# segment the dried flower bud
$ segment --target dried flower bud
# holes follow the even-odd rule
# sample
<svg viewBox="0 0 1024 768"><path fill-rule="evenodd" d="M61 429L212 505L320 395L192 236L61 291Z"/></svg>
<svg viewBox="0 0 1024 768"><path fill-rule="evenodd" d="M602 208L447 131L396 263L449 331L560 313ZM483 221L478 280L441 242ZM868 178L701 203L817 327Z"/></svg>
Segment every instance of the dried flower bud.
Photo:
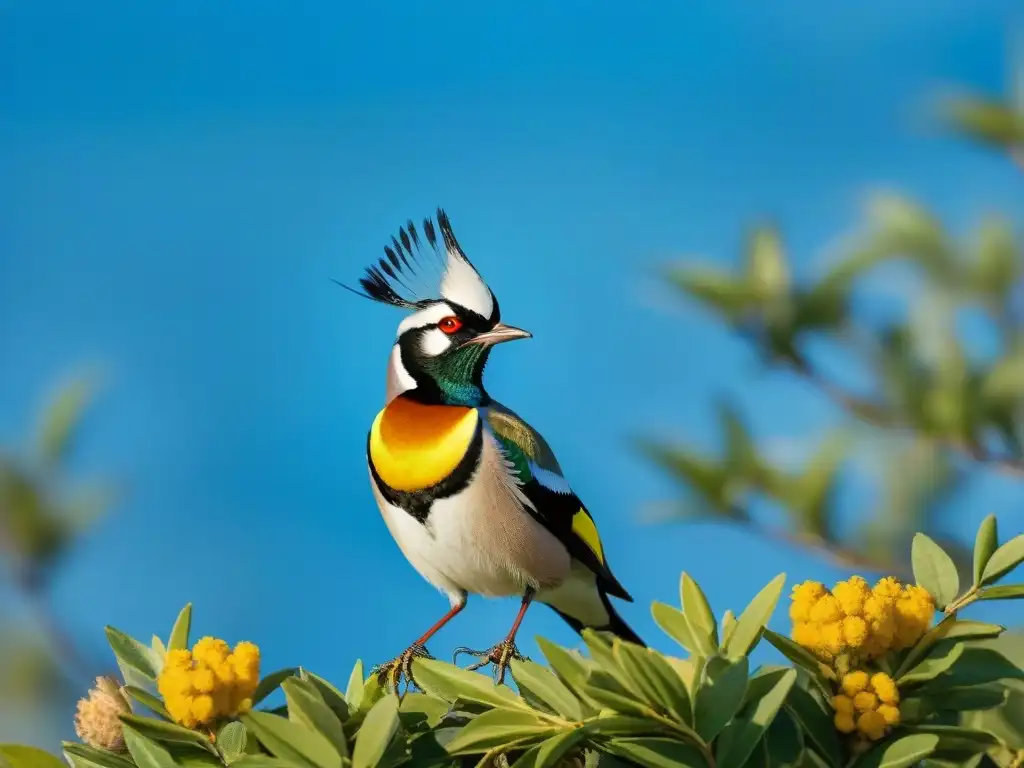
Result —
<svg viewBox="0 0 1024 768"><path fill-rule="evenodd" d="M115 751L123 751L125 746L123 736L123 730L119 715L129 713L130 707L121 692L117 681L109 677L97 677L95 688L90 690L87 697L78 701L75 719L75 731L79 738L88 746Z"/></svg>

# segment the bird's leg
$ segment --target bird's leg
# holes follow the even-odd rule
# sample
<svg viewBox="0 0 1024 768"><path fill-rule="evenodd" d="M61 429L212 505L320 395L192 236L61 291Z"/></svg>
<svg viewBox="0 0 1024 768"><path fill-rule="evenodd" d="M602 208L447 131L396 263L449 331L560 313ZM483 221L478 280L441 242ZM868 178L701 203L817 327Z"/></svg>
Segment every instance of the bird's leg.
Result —
<svg viewBox="0 0 1024 768"><path fill-rule="evenodd" d="M397 657L391 661L374 668L372 672L377 674L379 684L391 688L397 695L403 677L407 684L416 684L412 674L412 663L415 658L432 658L426 649L425 644L443 627L464 609L467 602L464 595L457 603L453 604L449 611L407 649Z"/></svg>
<svg viewBox="0 0 1024 768"><path fill-rule="evenodd" d="M528 588L523 597L520 609L511 629L504 640L486 651L474 651L464 647L458 648L455 652L455 660L463 654L477 657L481 660L469 665L468 670L476 670L488 664L494 665L494 677L497 684L503 683L506 672L512 660L518 660L522 661L527 659L519 651L515 643L516 635L527 611L535 595L534 588Z"/></svg>

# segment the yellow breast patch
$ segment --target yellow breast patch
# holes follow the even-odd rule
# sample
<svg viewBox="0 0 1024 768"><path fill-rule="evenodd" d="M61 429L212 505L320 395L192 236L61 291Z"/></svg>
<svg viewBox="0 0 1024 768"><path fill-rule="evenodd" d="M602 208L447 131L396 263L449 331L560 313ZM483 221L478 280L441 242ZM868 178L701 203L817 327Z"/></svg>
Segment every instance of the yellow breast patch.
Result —
<svg viewBox="0 0 1024 768"><path fill-rule="evenodd" d="M479 420L478 412L472 408L420 404L400 396L387 405L377 416L370 431L369 450L371 460L378 474L385 484L396 490L409 492L432 487L452 473L463 458L473 439Z"/></svg>
<svg viewBox="0 0 1024 768"><path fill-rule="evenodd" d="M573 515L572 524L572 530L588 547L596 556L599 562L604 564L603 546L595 524L587 512L582 508Z"/></svg>

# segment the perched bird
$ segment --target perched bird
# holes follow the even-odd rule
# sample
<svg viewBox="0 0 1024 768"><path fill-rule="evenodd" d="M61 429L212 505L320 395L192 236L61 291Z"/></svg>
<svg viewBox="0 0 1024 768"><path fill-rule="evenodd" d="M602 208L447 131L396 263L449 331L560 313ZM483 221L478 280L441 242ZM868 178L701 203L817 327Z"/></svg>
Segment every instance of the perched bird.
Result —
<svg viewBox="0 0 1024 768"><path fill-rule="evenodd" d="M413 312L400 322L388 365L386 403L373 422L368 435L367 454L372 491L388 528L414 569L449 598L451 609L395 660L379 668L382 679L397 687L403 677L409 682L413 658L427 655L425 644L466 606L468 595L521 597L521 606L507 637L486 651L459 650L479 658L471 670L491 663L500 683L512 658L521 658L515 644L516 633L532 601L548 604L577 632L587 627L611 632L630 642L644 644L614 610L608 596L633 601L608 567L604 547L590 513L570 487L548 443L526 421L490 397L483 384L484 367L495 344L531 337L529 332L501 323L498 301L457 242L447 215L439 208L435 221L423 221L423 238L410 220L384 249L386 255L367 269L359 295ZM432 269L440 283L416 287Z"/></svg>

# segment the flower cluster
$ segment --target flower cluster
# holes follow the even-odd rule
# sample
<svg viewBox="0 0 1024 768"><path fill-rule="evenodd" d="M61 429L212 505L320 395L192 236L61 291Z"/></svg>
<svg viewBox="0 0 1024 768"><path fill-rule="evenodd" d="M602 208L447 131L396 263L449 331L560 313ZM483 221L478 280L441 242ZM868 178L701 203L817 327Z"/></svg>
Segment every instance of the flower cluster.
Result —
<svg viewBox="0 0 1024 768"><path fill-rule="evenodd" d="M118 715L130 712L129 704L121 692L119 682L109 677L97 677L95 687L89 691L88 696L78 702L75 717L75 732L82 741L89 746L114 751L124 751L123 727Z"/></svg>
<svg viewBox="0 0 1024 768"><path fill-rule="evenodd" d="M164 667L158 678L158 688L169 714L178 723L189 728L207 725L220 718L231 717L248 711L252 704L251 698L259 681L260 653L256 644L240 642L233 650L222 640L207 637L198 641L191 652L187 650L175 650L167 653Z"/></svg>
<svg viewBox="0 0 1024 768"><path fill-rule="evenodd" d="M840 687L841 692L832 698L832 706L835 711L834 722L836 729L844 733L858 733L872 741L877 741L884 737L889 728L900 723L899 696L896 684L889 675L879 672L869 676L867 671L857 670L843 676Z"/></svg>
<svg viewBox="0 0 1024 768"><path fill-rule="evenodd" d="M794 587L790 615L793 622L793 640L824 662L833 663L842 654L847 654L852 661L877 659L890 650L899 650L913 646L930 627L935 609L934 600L926 590L917 586L905 586L892 577L883 578L872 588L858 575L847 580L838 582L830 592L819 582L808 581Z"/></svg>

